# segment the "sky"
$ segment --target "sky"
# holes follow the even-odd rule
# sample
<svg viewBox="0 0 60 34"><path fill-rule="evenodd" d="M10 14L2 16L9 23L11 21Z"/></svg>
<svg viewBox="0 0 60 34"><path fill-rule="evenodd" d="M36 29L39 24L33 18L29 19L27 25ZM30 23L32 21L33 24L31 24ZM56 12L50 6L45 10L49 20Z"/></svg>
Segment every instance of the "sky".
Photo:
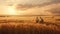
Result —
<svg viewBox="0 0 60 34"><path fill-rule="evenodd" d="M0 15L60 15L60 0L0 0Z"/></svg>

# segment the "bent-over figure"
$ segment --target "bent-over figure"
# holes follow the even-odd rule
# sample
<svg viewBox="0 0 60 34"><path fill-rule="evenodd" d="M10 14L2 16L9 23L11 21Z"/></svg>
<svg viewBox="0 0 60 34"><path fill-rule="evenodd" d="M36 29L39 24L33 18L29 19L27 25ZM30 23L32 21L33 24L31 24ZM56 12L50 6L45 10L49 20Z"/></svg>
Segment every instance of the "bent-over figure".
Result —
<svg viewBox="0 0 60 34"><path fill-rule="evenodd" d="M40 22L39 21L38 17L36 17L36 23Z"/></svg>
<svg viewBox="0 0 60 34"><path fill-rule="evenodd" d="M40 16L39 23L44 23L43 17L42 19Z"/></svg>

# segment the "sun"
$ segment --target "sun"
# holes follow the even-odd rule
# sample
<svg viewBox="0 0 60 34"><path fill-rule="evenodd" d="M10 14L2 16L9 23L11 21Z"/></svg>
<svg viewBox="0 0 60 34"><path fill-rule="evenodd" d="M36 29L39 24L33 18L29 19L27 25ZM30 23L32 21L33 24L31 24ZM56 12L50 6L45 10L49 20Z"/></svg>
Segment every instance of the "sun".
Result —
<svg viewBox="0 0 60 34"><path fill-rule="evenodd" d="M17 15L17 13L13 6L9 6L5 8L8 8L6 10L6 14L9 15Z"/></svg>

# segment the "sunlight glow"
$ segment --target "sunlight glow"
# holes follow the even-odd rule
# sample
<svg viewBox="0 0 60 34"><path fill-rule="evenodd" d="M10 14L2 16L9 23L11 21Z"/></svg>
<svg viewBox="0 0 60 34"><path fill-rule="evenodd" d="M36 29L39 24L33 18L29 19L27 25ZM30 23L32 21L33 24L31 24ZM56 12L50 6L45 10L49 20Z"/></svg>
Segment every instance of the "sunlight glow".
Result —
<svg viewBox="0 0 60 34"><path fill-rule="evenodd" d="M6 14L9 15L17 15L17 14L13 6L8 6L6 10Z"/></svg>

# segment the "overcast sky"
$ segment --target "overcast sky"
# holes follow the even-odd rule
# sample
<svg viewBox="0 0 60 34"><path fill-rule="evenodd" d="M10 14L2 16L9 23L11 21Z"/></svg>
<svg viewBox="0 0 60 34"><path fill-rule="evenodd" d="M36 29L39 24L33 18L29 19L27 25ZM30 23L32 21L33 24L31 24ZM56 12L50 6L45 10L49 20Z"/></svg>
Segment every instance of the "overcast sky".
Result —
<svg viewBox="0 0 60 34"><path fill-rule="evenodd" d="M49 3L59 3L60 1L60 0L0 0L0 3L3 4L9 4L7 3L12 4L16 3L23 4L35 4L39 5L37 4Z"/></svg>
<svg viewBox="0 0 60 34"><path fill-rule="evenodd" d="M4 8L7 8L9 6L14 6L16 3L16 5L15 8L16 6L15 11L17 8L17 13L20 15L28 15L26 14L31 15L52 15L50 14L56 15L60 15L60 0L0 0L0 14L7 14L4 12L9 12L5 10L8 10ZM57 8L57 9L56 10L56 8Z"/></svg>

